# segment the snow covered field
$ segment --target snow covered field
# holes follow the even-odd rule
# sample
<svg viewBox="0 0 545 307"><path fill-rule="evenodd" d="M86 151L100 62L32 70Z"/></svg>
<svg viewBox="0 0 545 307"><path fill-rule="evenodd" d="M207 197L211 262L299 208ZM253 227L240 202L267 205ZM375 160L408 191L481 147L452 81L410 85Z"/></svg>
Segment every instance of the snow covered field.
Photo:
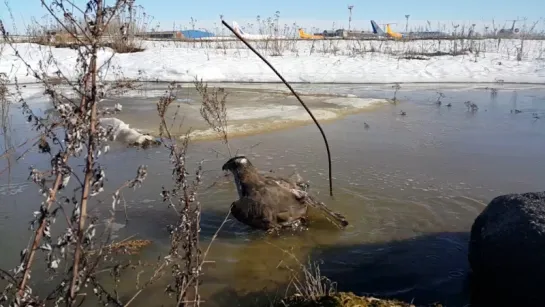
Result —
<svg viewBox="0 0 545 307"><path fill-rule="evenodd" d="M430 40L405 42L385 41L351 41L335 40L313 41L270 41L253 43L290 82L333 83L454 82L488 82L545 83L545 41L527 40L522 46L520 40L466 40ZM197 77L209 82L279 82L274 73L240 42L204 41L198 42L145 41L145 52L115 55L109 68L103 68L102 73L106 80L114 80L121 77L153 81L192 81ZM59 70L72 79L76 74L76 51L65 48L56 48L23 43L14 45L26 61L39 72L41 62L47 75L52 76ZM34 78L8 45L4 46L0 59L0 73L6 73L12 83L16 76L19 82L35 82ZM100 60L104 61L112 55L112 50L106 49L100 53ZM458 55L437 55L441 53Z"/></svg>

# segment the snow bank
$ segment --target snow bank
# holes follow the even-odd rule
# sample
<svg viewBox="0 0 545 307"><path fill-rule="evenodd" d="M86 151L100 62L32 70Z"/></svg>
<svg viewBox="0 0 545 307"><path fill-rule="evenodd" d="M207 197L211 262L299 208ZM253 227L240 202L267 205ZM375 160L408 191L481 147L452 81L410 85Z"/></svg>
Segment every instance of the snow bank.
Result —
<svg viewBox="0 0 545 307"><path fill-rule="evenodd" d="M290 82L330 83L378 83L413 82L494 82L500 79L506 82L523 83L545 83L545 41L530 40L525 42L521 61L517 61L517 55L521 45L519 40L477 40L473 42L466 40L438 40L405 42L383 41L281 41L281 56L270 56L271 50L262 42L252 42ZM193 81L196 76L208 82L279 82L275 74L250 51L238 42L202 42L192 43L153 41L145 42L146 50L140 53L118 54L113 59L113 67L120 67L122 77L154 81ZM36 69L50 51L60 63L48 65L47 72L51 76L59 69L70 77L76 77L77 54L75 50L63 48L52 48L22 43L15 45L21 55ZM23 64L8 46L0 57L0 72L6 73L12 82L16 76L20 82L34 82L32 74L28 74ZM472 48L473 52L466 55L419 56L426 59L406 59L407 55L429 54L465 50ZM99 53L99 61L103 62L113 53L109 48ZM103 77L107 80L113 80L120 74L111 70Z"/></svg>
<svg viewBox="0 0 545 307"><path fill-rule="evenodd" d="M230 137L250 135L260 133L268 132L293 127L305 125L311 123L312 119L302 106L294 105L275 105L271 104L258 107L235 107L227 110L228 123L227 130ZM322 122L338 119L348 115L365 111L377 106L389 103L388 99L350 98L344 98L339 97L326 99L323 102L332 106L311 107L312 112L316 119ZM202 140L218 138L217 132L213 129L193 130L189 135L193 140L198 139Z"/></svg>
<svg viewBox="0 0 545 307"><path fill-rule="evenodd" d="M141 145L145 143L154 141L154 138L152 136L143 134L137 130L129 127L130 126L121 120L116 118L111 117L109 118L100 118L99 121L100 125L106 127L110 126L113 127L112 136L113 140L117 140L117 141L125 144L132 145L136 144Z"/></svg>

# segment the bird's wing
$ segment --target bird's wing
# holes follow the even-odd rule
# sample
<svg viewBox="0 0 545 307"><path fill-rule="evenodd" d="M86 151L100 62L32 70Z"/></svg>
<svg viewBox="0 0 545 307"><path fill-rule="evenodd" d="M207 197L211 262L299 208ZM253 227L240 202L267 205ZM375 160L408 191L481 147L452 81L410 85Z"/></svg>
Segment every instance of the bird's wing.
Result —
<svg viewBox="0 0 545 307"><path fill-rule="evenodd" d="M272 228L276 223L276 218L274 218L274 212L269 206L265 206L255 199L245 197L232 202L231 212L234 217L241 222L251 226L255 228L266 229Z"/></svg>
<svg viewBox="0 0 545 307"><path fill-rule="evenodd" d="M339 213L335 212L330 209L322 202L316 199L310 195L306 195L308 196L303 200L310 206L314 208L319 209L323 216L338 227L342 229L345 228L349 224L345 217Z"/></svg>
<svg viewBox="0 0 545 307"><path fill-rule="evenodd" d="M303 201L295 197L294 192L285 185L273 183L274 184L266 184L256 191L257 193L253 196L259 199L261 203L269 207L274 208L277 222L280 224L287 224L306 216L307 206Z"/></svg>
<svg viewBox="0 0 545 307"><path fill-rule="evenodd" d="M303 183L303 179L297 171L295 171L289 176L289 180L294 183L297 184Z"/></svg>
<svg viewBox="0 0 545 307"><path fill-rule="evenodd" d="M264 178L265 184L272 185L276 184L288 189L295 187L294 183L284 178L280 177L273 176L269 175L265 175Z"/></svg>
<svg viewBox="0 0 545 307"><path fill-rule="evenodd" d="M308 205L320 210L324 217L340 228L346 227L349 224L344 216L329 209L324 203L317 200L298 184L282 177L277 177L269 175L262 175L262 184L260 188L254 190L255 194L253 196L262 204L270 208L274 208L275 211L271 218L276 217L276 221L280 224L288 223L306 216Z"/></svg>
<svg viewBox="0 0 545 307"><path fill-rule="evenodd" d="M299 189L304 191L308 191L307 190L309 186L308 182L305 182L301 176L295 171L294 173L287 178L284 178L279 176L267 175L263 175L264 179L269 182L274 182L285 187L289 189Z"/></svg>

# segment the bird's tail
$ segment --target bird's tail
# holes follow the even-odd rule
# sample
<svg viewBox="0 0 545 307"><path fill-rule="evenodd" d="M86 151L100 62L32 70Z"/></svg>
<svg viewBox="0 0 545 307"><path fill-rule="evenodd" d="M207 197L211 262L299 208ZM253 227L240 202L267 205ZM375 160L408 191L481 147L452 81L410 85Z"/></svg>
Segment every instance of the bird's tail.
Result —
<svg viewBox="0 0 545 307"><path fill-rule="evenodd" d="M327 219L341 229L344 229L349 224L345 217L339 213L335 212L330 209L322 202L312 199L313 200L308 203L310 203L312 207L319 209L326 219Z"/></svg>

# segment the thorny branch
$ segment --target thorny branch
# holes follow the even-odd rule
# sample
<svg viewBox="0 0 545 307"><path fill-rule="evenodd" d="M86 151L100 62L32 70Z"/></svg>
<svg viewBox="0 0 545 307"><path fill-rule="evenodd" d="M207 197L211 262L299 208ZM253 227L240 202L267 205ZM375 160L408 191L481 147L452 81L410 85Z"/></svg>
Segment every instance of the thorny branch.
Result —
<svg viewBox="0 0 545 307"><path fill-rule="evenodd" d="M169 107L175 100L174 92L176 85L171 83L164 95L157 104L157 108L160 119L160 136L164 145L169 151L173 167L172 172L174 186L170 189L163 188L161 195L164 201L178 213L179 218L177 224L169 227L171 238L171 246L168 256L164 258L171 267L174 283L169 285L166 289L167 293L176 295L177 302L176 306L199 306L202 301L199 292L199 285L206 257L218 235L228 218L230 211L216 231L203 254L200 248L200 231L201 205L197 198L197 190L202 183L203 161L199 162L193 181L189 183L186 158L187 150L190 141L189 132L178 141L174 140L166 121L165 115ZM228 147L226 108L226 94L221 90L212 89L212 95L207 86L196 80L195 85L203 100L201 107L201 115L215 131L221 135L224 142Z"/></svg>
<svg viewBox="0 0 545 307"><path fill-rule="evenodd" d="M1 275L10 282L0 297L0 305L6 300L12 306L43 305L44 301L34 295L29 282L37 251L44 251L48 270L56 273L62 260L67 262L67 271L71 276L61 277L62 282L45 300L55 299L55 306L65 301L68 306L75 305L81 289L90 282L100 289L93 274L99 263L102 252L92 261L86 254L94 245L98 219L88 215L89 200L104 190L105 172L98 160L101 154L108 151L108 141L113 128L101 126L98 120L102 111L98 109L98 102L110 92L108 85L102 84L98 77L101 68L108 64L98 65L98 51L102 46L102 35L110 20L123 9L132 5L132 0L117 0L113 6L105 6L103 0L89 0L83 13L84 22L80 24L69 14L61 0L53 0L48 7L44 1L40 0L51 14L74 38L78 39L76 28L86 35L87 45L77 49L77 82L69 81L62 72L57 71L57 76L64 80L76 94L76 99L68 97L53 85L46 73L50 63L55 62L51 55L46 62L39 62L41 73L26 62L0 22L0 30L5 40L35 79L45 86L45 94L50 97L55 113L43 117L36 115L23 98L20 88L16 80L16 88L24 115L35 131L40 132L39 151L50 155L51 170L43 171L31 166L29 178L40 187L40 191L45 198L30 224L30 228L34 230L29 246L22 251L20 264L8 275ZM83 156L85 160L84 181L80 180L68 162L70 158L77 158ZM54 240L53 227L59 212L65 215L67 224L66 231ZM125 185L132 188L140 185L148 173L144 165L138 169L136 178ZM72 175L77 179L79 186L75 188L73 197L59 196L69 186ZM72 214L65 214L65 205L73 205ZM114 195L114 207L119 195L120 187ZM109 293L108 301L119 304ZM69 255L73 255L72 266L68 266ZM95 291L96 295L104 295L104 291ZM56 15L59 11L66 23ZM79 198L75 193L81 189Z"/></svg>
<svg viewBox="0 0 545 307"><path fill-rule="evenodd" d="M174 284L169 284L165 291L170 295L174 294L177 302L176 306L186 306L191 301L195 306L199 306L201 301L198 289L201 268L200 264L201 252L199 248L200 222L201 208L200 203L197 199L197 189L202 183L202 160L198 165L193 182L190 184L188 179L189 173L186 167L186 155L189 142L189 133L184 137L180 144L173 138L166 122L165 115L169 107L175 99L174 91L175 85L171 82L165 94L156 105L160 119L160 137L164 146L170 151L170 160L173 166L172 175L175 185L170 189L163 188L161 194L163 201L168 203L179 215L177 224L168 226L171 238L171 245L169 253L164 259L171 267L174 280ZM189 299L188 290L193 286L193 298Z"/></svg>
<svg viewBox="0 0 545 307"><path fill-rule="evenodd" d="M189 133L179 142L175 140L166 122L166 112L175 99L173 83L157 105L160 122L160 136L165 147L169 150L174 184L170 189L163 188L161 195L164 201L178 213L178 219L175 225L169 226L171 245L168 255L158 263L151 278L141 286L137 278L137 291L124 305L117 292L117 284L121 273L124 269L137 267L133 264L116 264L98 271L100 262L111 260L106 243L96 249L98 218L88 215L92 198L104 191L106 176L104 169L99 162L100 155L108 150L107 144L113 129L99 125L99 117L107 112L98 108L98 102L116 88L115 84L108 87L99 80L99 73L104 67L108 67L110 58L102 65L98 65L98 50L103 46L102 35L110 20L124 7L133 5L131 0L117 0L113 6L106 7L103 0L89 0L85 9L78 9L84 16L81 24L69 13L61 0L53 0L47 9L52 15L59 11L63 18L55 17L59 24L83 45L77 49L78 65L76 81L68 79L64 73L57 69L56 76L66 82L76 94L76 99L67 96L51 82L46 73L51 63L57 64L51 56L36 69L23 59L4 28L0 27L3 36L27 69L45 87L45 93L50 97L55 113L44 118L35 114L22 97L20 87L16 84L23 111L32 127L40 133L38 145L40 152L50 154L52 170L30 169L30 178L39 186L45 200L35 214L30 226L34 231L28 247L21 252L21 262L13 272L0 272L2 278L10 283L0 297L0 304L6 301L15 306L42 305L47 301L54 301L56 307L63 302L68 306L80 305L85 299L82 290L90 284L100 303L126 306L132 303L145 288L160 278L167 267L172 270L173 282L165 289L168 294L175 296L177 306L199 306L202 301L199 292L199 283L206 257L228 217L229 212L202 254L200 247L200 233L201 205L197 199L199 187L202 183L203 161L199 162L193 178L187 168L186 153L190 141ZM226 94L222 89L210 89L200 81L196 80L195 85L202 97L201 115L222 138L230 152L227 129ZM37 251L44 251L48 269L60 282L51 293L42 299L34 295L29 282ZM112 194L112 216L107 222L107 229L111 224L116 207L122 199L121 189L139 187L147 175L147 167L140 166L135 179L127 182ZM81 181L69 163L70 159L79 157L85 160L84 177ZM54 239L53 228L58 213L63 214L67 226L65 232ZM97 274L108 270L114 279L114 290L110 291L100 283ZM75 177L77 181L73 196L61 195L72 182L70 177ZM67 264L63 275L58 271L62 261ZM108 233L106 241L111 240Z"/></svg>

